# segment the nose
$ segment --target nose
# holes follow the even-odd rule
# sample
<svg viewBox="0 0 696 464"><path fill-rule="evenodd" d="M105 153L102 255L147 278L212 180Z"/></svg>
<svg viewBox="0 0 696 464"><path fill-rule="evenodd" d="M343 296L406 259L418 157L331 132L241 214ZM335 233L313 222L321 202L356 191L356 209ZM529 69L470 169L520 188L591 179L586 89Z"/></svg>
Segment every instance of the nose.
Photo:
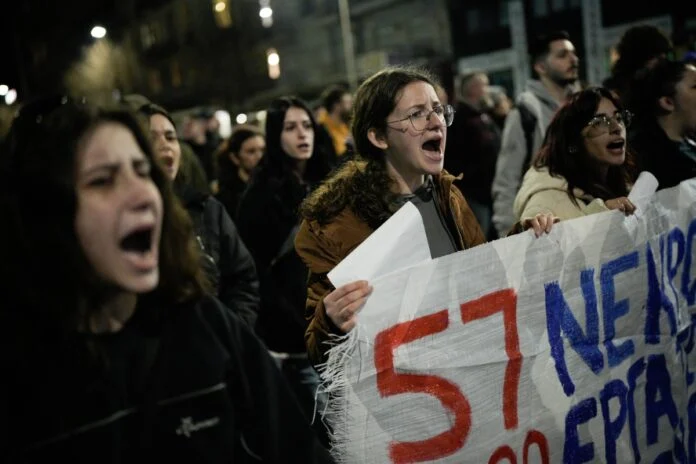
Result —
<svg viewBox="0 0 696 464"><path fill-rule="evenodd" d="M128 193L128 197L127 199L129 208L133 211L146 211L151 209L155 206L159 193L158 189L154 187L152 182L149 177L142 177L133 172L129 177L125 187Z"/></svg>
<svg viewBox="0 0 696 464"><path fill-rule="evenodd" d="M165 137L157 136L153 138L153 147L157 153L167 148L167 144L165 139L163 138Z"/></svg>
<svg viewBox="0 0 696 464"><path fill-rule="evenodd" d="M434 110L428 115L428 128L433 130L447 127L446 126L444 113L442 116L438 115Z"/></svg>

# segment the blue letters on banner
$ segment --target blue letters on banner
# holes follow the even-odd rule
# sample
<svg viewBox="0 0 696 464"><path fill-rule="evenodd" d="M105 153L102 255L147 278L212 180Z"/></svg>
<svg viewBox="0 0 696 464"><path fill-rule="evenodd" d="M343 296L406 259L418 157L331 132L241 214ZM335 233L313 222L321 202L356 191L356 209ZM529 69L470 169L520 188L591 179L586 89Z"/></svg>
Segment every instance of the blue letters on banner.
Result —
<svg viewBox="0 0 696 464"><path fill-rule="evenodd" d="M549 343L556 370L566 396L571 396L575 390L575 386L569 374L567 368L561 331L566 334L572 348L576 351L595 374L601 372L604 366L603 356L598 346L599 340L599 331L597 301L594 285L594 269L589 269L581 271L581 287L585 302L586 322L586 335L575 318L564 297L558 280L545 285L545 302Z"/></svg>
<svg viewBox="0 0 696 464"><path fill-rule="evenodd" d="M614 276L620 273L637 267L639 263L638 252L636 251L603 264L600 277L602 292L602 304L604 324L604 336L608 359L608 363L610 367L615 367L634 354L634 344L632 340L627 340L617 347L613 340L616 334L614 324L618 318L629 313L629 303L627 299L615 302L615 293Z"/></svg>

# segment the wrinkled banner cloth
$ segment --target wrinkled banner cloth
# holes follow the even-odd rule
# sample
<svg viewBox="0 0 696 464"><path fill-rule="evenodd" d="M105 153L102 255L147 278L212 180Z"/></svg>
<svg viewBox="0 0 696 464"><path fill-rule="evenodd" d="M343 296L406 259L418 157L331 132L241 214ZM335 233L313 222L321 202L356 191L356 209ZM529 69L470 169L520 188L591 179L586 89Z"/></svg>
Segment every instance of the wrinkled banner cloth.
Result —
<svg viewBox="0 0 696 464"><path fill-rule="evenodd" d="M327 364L319 367L332 401L324 417L333 427L333 454L340 463L435 462L439 463L686 462L696 458L696 351L694 345L696 282L696 179L638 201L639 214L627 218L617 210L556 224L551 234L535 239L531 231L394 272L373 281L374 291L359 315L357 328L331 348Z"/></svg>

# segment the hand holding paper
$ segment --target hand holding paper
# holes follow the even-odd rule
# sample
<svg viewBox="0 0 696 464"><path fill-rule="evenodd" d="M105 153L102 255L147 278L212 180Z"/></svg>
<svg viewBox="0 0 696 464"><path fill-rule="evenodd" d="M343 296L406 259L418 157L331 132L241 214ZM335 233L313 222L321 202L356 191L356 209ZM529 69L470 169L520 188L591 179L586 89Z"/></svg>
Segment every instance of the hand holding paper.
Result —
<svg viewBox="0 0 696 464"><path fill-rule="evenodd" d="M371 292L372 288L367 281L362 280L343 285L337 288L324 298L324 304L327 315L331 320L342 332L346 333L353 329L356 323L355 315L359 309L363 306Z"/></svg>

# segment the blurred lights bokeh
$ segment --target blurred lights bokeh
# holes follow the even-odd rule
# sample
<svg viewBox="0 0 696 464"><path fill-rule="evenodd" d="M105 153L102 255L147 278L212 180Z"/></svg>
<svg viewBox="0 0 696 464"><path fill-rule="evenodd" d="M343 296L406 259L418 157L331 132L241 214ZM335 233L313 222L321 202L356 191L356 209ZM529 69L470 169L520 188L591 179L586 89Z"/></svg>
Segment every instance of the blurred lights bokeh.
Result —
<svg viewBox="0 0 696 464"><path fill-rule="evenodd" d="M12 105L17 99L17 91L14 89L9 89L5 95L5 103L8 105Z"/></svg>
<svg viewBox="0 0 696 464"><path fill-rule="evenodd" d="M4 85L0 85L0 96L4 96L8 93L9 89L9 87L8 86L3 84Z"/></svg>
<svg viewBox="0 0 696 464"><path fill-rule="evenodd" d="M241 113L236 116L236 120L237 124L244 124L246 123L248 119L246 114L242 113Z"/></svg>
<svg viewBox="0 0 696 464"><path fill-rule="evenodd" d="M106 36L106 30L104 27L100 26L94 26L91 31L91 36L98 39L102 38Z"/></svg>

